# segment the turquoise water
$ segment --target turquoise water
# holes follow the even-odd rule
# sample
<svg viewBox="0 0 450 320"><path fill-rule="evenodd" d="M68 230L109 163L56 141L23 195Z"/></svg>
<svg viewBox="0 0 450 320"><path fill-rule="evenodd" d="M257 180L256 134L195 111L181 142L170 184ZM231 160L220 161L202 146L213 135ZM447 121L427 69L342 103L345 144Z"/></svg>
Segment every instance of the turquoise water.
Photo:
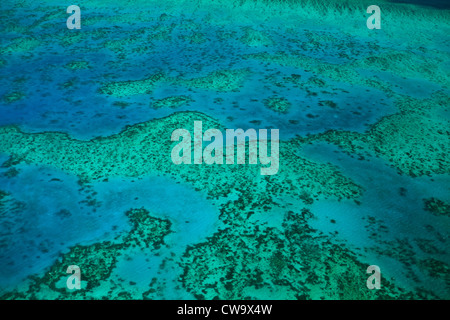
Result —
<svg viewBox="0 0 450 320"><path fill-rule="evenodd" d="M65 4L52 1L3 1L0 9L5 24L0 45L0 271L0 298L5 299L415 299L448 299L450 291L448 237L450 228L449 97L449 11L443 2L398 4L382 0L382 30L367 30L366 3L349 1L342 7L331 1L323 8L311 1L280 3L269 1L164 1L117 1L112 4L102 1L81 5L81 30L67 30ZM262 176L251 166L172 165L170 135L175 128L192 129L195 120L209 121L223 128L280 129L280 172L273 176ZM71 264L81 265L82 289L73 291L65 288L66 268ZM382 289L373 291L366 287L368 265L379 265L382 275Z"/></svg>

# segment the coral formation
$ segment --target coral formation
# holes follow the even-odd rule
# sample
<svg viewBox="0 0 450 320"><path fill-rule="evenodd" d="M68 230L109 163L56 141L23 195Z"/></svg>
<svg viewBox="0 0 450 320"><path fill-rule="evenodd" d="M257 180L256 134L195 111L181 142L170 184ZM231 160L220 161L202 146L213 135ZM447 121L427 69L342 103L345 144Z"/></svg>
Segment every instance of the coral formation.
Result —
<svg viewBox="0 0 450 320"><path fill-rule="evenodd" d="M109 83L101 87L99 90L100 93L110 95L117 97L125 97L134 95L138 94L142 94L151 93L156 84L163 79L163 74L155 74L145 79L141 80L118 82Z"/></svg>
<svg viewBox="0 0 450 320"><path fill-rule="evenodd" d="M187 104L194 101L190 96L182 95L180 96L172 96L157 100L150 104L153 109L168 108L177 108L185 104Z"/></svg>
<svg viewBox="0 0 450 320"><path fill-rule="evenodd" d="M89 63L90 62L84 61L72 61L72 62L67 63L65 67L71 70L88 69L90 68Z"/></svg>
<svg viewBox="0 0 450 320"><path fill-rule="evenodd" d="M243 85L244 81L249 74L249 70L245 69L239 69L237 70L221 70L215 71L210 73L204 77L195 78L189 79L178 78L171 81L175 84L179 84L191 87L203 89L214 90L218 92L239 91Z"/></svg>
<svg viewBox="0 0 450 320"><path fill-rule="evenodd" d="M0 151L11 155L11 162L16 163L22 161L52 165L82 177L86 181L102 179L115 176L140 176L151 173L162 172L178 180L186 181L203 190L213 197L225 196L238 186L244 190L252 190L258 194L267 192L274 196L288 195L295 196L307 191L314 197L325 196L335 196L339 198L351 198L360 194L360 188L330 165L318 164L295 155L296 145L288 142L280 144L280 159L284 164L277 175L260 181L257 174L258 166L221 165L201 166L178 166L172 163L170 155L173 144L170 140L170 134L175 129L192 127L193 121L202 121L204 129L222 127L217 121L203 114L194 112L179 112L167 117L131 126L117 135L85 141L77 141L64 134L51 132L34 134L23 133L17 127L9 126L0 128ZM225 182L223 176L229 177Z"/></svg>
<svg viewBox="0 0 450 320"><path fill-rule="evenodd" d="M184 273L182 277L183 284L199 299L350 299L397 299L413 298L413 294L400 291L389 283L385 283L384 291L372 292L364 289L366 278L364 266L347 250L332 242L325 237L320 237L317 231L309 227L307 222L312 214L305 208L296 212L290 211L286 212L283 221L283 231L273 228L242 224L240 229L234 228L227 228L213 235L206 241L188 249L183 258ZM250 210L248 206L239 210Z"/></svg>
<svg viewBox="0 0 450 320"><path fill-rule="evenodd" d="M245 33L240 39L243 43L249 46L254 47L265 46L269 46L273 44L273 41L263 32L253 29L255 28L249 27L245 27L244 30Z"/></svg>
<svg viewBox="0 0 450 320"><path fill-rule="evenodd" d="M450 133L443 128L449 127L450 122L441 116L448 108L446 94L436 93L433 97L425 99L416 99L408 97L398 97L396 104L399 112L390 116L385 117L373 125L367 132L362 134L353 132L335 131L329 131L315 137L310 136L307 140L322 139L336 144L349 152L364 155L373 152L389 161L401 172L414 177L424 175L450 173L450 162L446 155L450 153L450 144L446 138Z"/></svg>
<svg viewBox="0 0 450 320"><path fill-rule="evenodd" d="M6 103L12 103L21 100L25 97L25 93L19 91L16 91L9 93L4 96L3 99Z"/></svg>
<svg viewBox="0 0 450 320"><path fill-rule="evenodd" d="M82 30L67 30L64 20L67 16L58 3L25 1L2 3L3 38L0 47L0 159L0 268L0 299L157 299L170 298L229 299L444 299L449 297L448 231L449 200L445 193L450 172L448 39L448 10L382 0L382 30L366 29L366 6L359 1L260 1L246 0L116 1L112 10L109 1L92 0L82 8ZM202 121L204 130L246 126L280 130L280 169L274 176L260 176L261 165L175 165L169 156L174 145L170 138L174 129L193 127L193 121ZM31 230L38 224L72 223L81 217L90 217L97 223L77 230L71 241ZM160 193L148 195L141 181L162 178L161 191L188 190L206 202L197 208L192 200L177 203L178 192L160 202ZM382 290L367 289L367 265L380 264L382 271ZM78 265L82 271L82 290L66 289L67 265ZM215 216L202 226L207 205L213 207ZM54 198L42 199L34 194L46 189ZM28 256L35 256L40 264L28 266ZM151 208L141 199L155 197ZM183 216L188 207L199 216ZM115 194L110 204L105 189ZM119 210L115 206L122 200L127 203ZM59 173L49 178L46 169ZM133 194L143 188L143 196Z"/></svg>
<svg viewBox="0 0 450 320"><path fill-rule="evenodd" d="M442 216L446 216L450 217L450 204L443 201L439 199L434 198L430 198L428 199L423 199L425 206L425 210L429 211L435 215Z"/></svg>
<svg viewBox="0 0 450 320"><path fill-rule="evenodd" d="M106 241L95 243L88 245L78 245L71 248L69 252L62 254L60 258L49 268L43 276L30 276L30 283L26 291L13 291L0 296L1 299L34 299L41 298L43 293L56 299L82 299L97 296L96 288L106 281L110 280L111 273L116 266L118 260L126 251L129 247L137 247L141 250L148 248L152 250L159 248L164 242L164 237L170 232L171 222L163 219L152 217L148 211L143 208L140 209L132 209L126 212L126 215L129 219L132 225L132 229L123 235L121 241L118 236L114 242ZM66 286L66 279L69 277L66 271L69 265L77 265L82 271L82 275L81 280L84 286L83 290L71 292Z"/></svg>
<svg viewBox="0 0 450 320"><path fill-rule="evenodd" d="M282 97L268 97L270 98L264 100L264 105L268 108L279 113L287 113L291 107L291 103L286 99Z"/></svg>

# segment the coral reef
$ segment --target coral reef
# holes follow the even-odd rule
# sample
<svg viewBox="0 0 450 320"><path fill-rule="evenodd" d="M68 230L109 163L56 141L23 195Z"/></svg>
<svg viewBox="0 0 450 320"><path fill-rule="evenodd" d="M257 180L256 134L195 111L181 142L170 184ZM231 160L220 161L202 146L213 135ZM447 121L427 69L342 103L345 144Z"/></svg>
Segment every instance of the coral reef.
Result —
<svg viewBox="0 0 450 320"><path fill-rule="evenodd" d="M151 103L151 108L155 109L166 108L177 108L185 104L187 104L194 101L190 96L182 95L180 96L171 96L166 98L160 99L157 100Z"/></svg>
<svg viewBox="0 0 450 320"><path fill-rule="evenodd" d="M245 33L240 39L243 43L249 46L254 47L265 46L269 46L273 44L273 41L263 32L253 29L255 28L249 27L245 27L244 30Z"/></svg>
<svg viewBox="0 0 450 320"><path fill-rule="evenodd" d="M152 250L159 248L164 244L164 237L170 232L171 222L163 219L152 217L148 211L142 208L129 210L125 213L132 225L132 229L121 237L117 237L114 242L106 241L85 245L78 245L71 248L69 252L63 254L50 268L43 276L30 276L30 283L26 291L15 290L2 295L0 299L37 299L50 296L56 299L80 299L93 298L100 294L106 298L110 298L98 289L104 282L111 281L111 273L116 266L118 259L131 247L137 247L141 250L148 248ZM66 288L67 269L71 264L79 267L81 271L81 280L83 284L83 290L70 290ZM118 297L131 298L120 293Z"/></svg>
<svg viewBox="0 0 450 320"><path fill-rule="evenodd" d="M268 97L270 98L264 100L264 105L271 110L281 113L287 113L291 107L291 103L286 99L282 97Z"/></svg>
<svg viewBox="0 0 450 320"><path fill-rule="evenodd" d="M0 49L0 53L3 54L8 54L17 53L21 54L29 52L32 52L35 48L39 46L40 42L39 40L33 37L18 37L20 38L13 39L10 44L5 47L1 48Z"/></svg>
<svg viewBox="0 0 450 320"><path fill-rule="evenodd" d="M21 100L25 97L25 93L19 91L15 91L10 93L9 93L4 96L3 97L3 101L8 104L11 103Z"/></svg>
<svg viewBox="0 0 450 320"><path fill-rule="evenodd" d="M399 4L382 0L382 30L368 30L365 26L367 5L357 0L319 2L315 0L270 1L241 0L115 1L92 0L82 6L82 30L68 30L63 20L68 17L57 1L42 3L23 0L2 2L2 42L0 46L0 159L0 248L1 284L18 285L8 292L0 284L0 299L162 299L166 298L229 299L440 299L449 297L448 233L446 226L450 206L444 190L450 171L449 115L448 10L436 10L430 5ZM170 138L174 129L186 128L192 135L193 121L202 121L203 129L247 126L280 129L280 169L275 176L260 176L261 165L174 165L170 156L174 143ZM133 196L141 180L164 181L156 187L170 194L173 186L185 188L214 208L215 216L203 227L206 232L191 242L179 244L198 231L182 213L192 202L160 201L157 195ZM33 232L35 218L50 224L75 221L79 214L91 217L99 224L78 230L72 241ZM70 199L48 201L30 195L47 182L63 187ZM382 290L368 290L366 266L376 263L382 268ZM78 265L82 271L82 290L66 289L67 265ZM119 211L103 193L109 189L126 204ZM28 255L36 256L41 266L28 266ZM48 178L46 169L68 176ZM156 200L152 208L141 202L153 196ZM119 219L109 226L105 215ZM386 175L390 185L377 183ZM195 209L203 222L203 207ZM71 204L72 196L80 196L78 203ZM385 211L396 214L393 221ZM30 179L41 174L42 179Z"/></svg>
<svg viewBox="0 0 450 320"><path fill-rule="evenodd" d="M446 216L450 217L450 204L443 201L439 199L434 198L431 198L427 199L423 199L425 206L425 210L426 210L438 216Z"/></svg>
<svg viewBox="0 0 450 320"><path fill-rule="evenodd" d="M90 68L89 62L85 61L72 61L64 66L70 70L88 69Z"/></svg>
<svg viewBox="0 0 450 320"><path fill-rule="evenodd" d="M221 70L215 71L203 77L189 79L177 78L172 80L173 83L183 85L190 87L203 89L214 90L218 92L239 91L243 85L244 81L249 74L249 70L245 69L239 69L237 70Z"/></svg>
<svg viewBox="0 0 450 320"><path fill-rule="evenodd" d="M450 161L446 156L450 151L450 145L447 138L450 133L444 129L449 126L450 122L441 116L448 108L446 94L436 93L431 98L417 99L402 96L398 97L395 103L400 112L389 116L385 117L370 127L366 133L361 133L332 130L322 134L308 137L305 141L324 140L334 143L350 153L354 153L369 157L373 153L389 161L401 172L414 177L424 175L450 173Z"/></svg>
<svg viewBox="0 0 450 320"><path fill-rule="evenodd" d="M127 81L121 82L117 82L109 83L101 87L99 90L100 93L110 95L117 97L125 97L134 95L138 94L142 94L151 93L156 84L163 79L163 74L155 74L143 80Z"/></svg>
<svg viewBox="0 0 450 320"><path fill-rule="evenodd" d="M197 188L202 189L212 197L226 196L232 189L251 190L257 194L268 193L275 197L283 195L294 196L309 192L312 197L329 196L340 198L353 198L360 194L360 188L338 172L336 168L329 165L314 163L295 154L297 148L295 143L282 143L280 147L280 159L284 164L276 176L260 178L258 172L259 166L221 165L201 166L177 166L171 161L170 154L173 144L170 140L171 131L180 128L193 128L193 121L202 121L204 129L222 127L217 121L203 114L195 112L178 112L165 118L153 120L129 127L117 135L85 141L76 141L65 134L52 132L33 134L22 133L17 127L9 126L0 128L0 151L11 155L10 162L17 163L21 161L52 165L77 175L86 181L103 179L115 176L128 176L132 177L159 172L165 173L177 180L181 180L192 184Z"/></svg>
<svg viewBox="0 0 450 320"><path fill-rule="evenodd" d="M402 292L386 281L383 291L373 291L365 290L366 273L364 267L349 250L331 242L327 237L321 237L316 230L309 227L307 221L312 215L306 208L297 212L289 211L284 214L283 231L274 228L243 224L239 228L227 228L211 236L206 242L195 245L186 251L182 263L185 269L182 279L184 286L199 299L351 299L400 299L413 298L412 293ZM251 209L247 206L239 209L245 211Z"/></svg>

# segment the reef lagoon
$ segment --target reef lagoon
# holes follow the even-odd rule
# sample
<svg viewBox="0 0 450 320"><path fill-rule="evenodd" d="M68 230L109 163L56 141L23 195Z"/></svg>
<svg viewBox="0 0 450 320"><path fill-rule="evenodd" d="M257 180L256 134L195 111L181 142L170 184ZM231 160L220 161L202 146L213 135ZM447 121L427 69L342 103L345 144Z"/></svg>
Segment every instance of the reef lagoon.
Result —
<svg viewBox="0 0 450 320"><path fill-rule="evenodd" d="M450 7L443 1L418 1L208 0L125 0L72 3L57 1L5 0L0 3L1 24L0 61L0 299L169 299L339 300L348 299L450 299L450 36ZM174 163L171 153L177 142L170 138L175 129L185 129L194 138L194 122L201 122L203 129L279 130L279 165L275 174L262 175L262 161L241 163ZM381 29L368 29L369 5L380 6ZM67 27L69 5L80 6L80 29ZM379 289L368 288L369 265L380 269ZM80 289L69 287L69 266L79 267ZM193 139L192 154L199 145Z"/></svg>

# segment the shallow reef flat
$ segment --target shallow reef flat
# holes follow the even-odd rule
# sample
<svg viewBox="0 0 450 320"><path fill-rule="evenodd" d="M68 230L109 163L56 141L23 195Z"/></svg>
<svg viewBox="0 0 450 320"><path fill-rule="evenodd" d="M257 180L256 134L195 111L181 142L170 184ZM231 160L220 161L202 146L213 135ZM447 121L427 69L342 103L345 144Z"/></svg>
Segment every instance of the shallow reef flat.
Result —
<svg viewBox="0 0 450 320"><path fill-rule="evenodd" d="M0 254L0 299L437 299L450 298L450 255L448 251L450 194L449 13L449 9L380 0L382 29L369 31L366 25L368 3L359 1L176 0L93 0L81 6L81 30L68 30L65 23L68 15L58 0L2 2L3 37L0 46L0 246L6 250ZM173 131L184 127L193 136L194 121L201 121L205 129L280 129L280 166L277 175L260 175L261 164L205 165L174 165L170 156L175 143L170 140ZM63 234L32 230L35 224L63 227L68 221L89 220L90 224L77 223L67 242ZM66 286L68 265L79 265L82 273L82 290L69 290ZM382 290L369 290L366 285L369 264L382 267ZM32 268L22 267L30 261L38 263ZM53 196L42 197L42 189Z"/></svg>
<svg viewBox="0 0 450 320"><path fill-rule="evenodd" d="M26 292L13 291L1 296L2 299L45 299L49 298L56 299L72 299L95 298L92 294L95 288L99 286L101 282L109 280L112 271L121 255L129 248L139 247L143 250L147 249L150 250L159 249L164 243L164 237L170 232L170 221L152 217L148 211L144 209L131 209L125 213L129 220L132 226L131 230L125 233L122 238L118 237L114 242L106 241L89 245L78 245L71 248L69 252L63 254L57 262L41 277L34 276L30 278L31 282ZM84 290L68 290L66 286L67 276L64 275L69 265L76 265L83 269L83 282ZM119 292L116 298L122 297ZM103 297L107 298L107 294Z"/></svg>
<svg viewBox="0 0 450 320"><path fill-rule="evenodd" d="M449 87L450 80L447 74L441 66L445 62L441 60L430 63L426 57L421 57L412 53L391 53L388 57L384 56L379 56L367 57L362 60L342 64L324 62L320 59L310 57L301 54L291 55L284 53L271 54L265 53L246 55L244 59L254 59L276 63L283 66L289 66L298 68L311 73L315 75L327 78L333 81L379 89L389 95L393 93L392 83L384 81L377 75L369 77L359 72L368 70L385 71L394 74L399 77L420 78L424 77L443 86L445 88Z"/></svg>
<svg viewBox="0 0 450 320"><path fill-rule="evenodd" d="M244 69L242 70L219 70L211 73L204 77L189 79L185 79L180 77L174 78L167 77L162 74L155 74L146 79L130 81L109 83L100 88L100 93L120 97L132 96L139 94L151 93L158 82L170 83L174 85L183 85L187 87L200 88L212 90L219 92L237 91L241 88L246 76L250 72Z"/></svg>
<svg viewBox="0 0 450 320"><path fill-rule="evenodd" d="M416 296L410 292L398 290L388 284L389 293L369 294L367 290L356 290L346 287L345 282L364 281L362 266L357 257L344 247L334 244L332 240L308 226L307 221L314 216L306 207L296 212L286 209L281 230L258 223L264 212L268 213L275 207L286 207L277 199L300 198L305 206L323 198L321 194L329 197L358 199L360 188L344 177L333 167L314 163L301 158L288 151L295 148L296 141L286 143L282 148L280 160L288 164L278 175L259 181L257 172L250 166L211 166L205 171L202 166L174 166L166 156L170 148L158 158L157 153L151 151L150 146L159 149L170 144L162 138L158 124L165 129L172 125L189 127L195 118L213 127L221 127L217 121L201 113L174 113L170 117L132 126L116 136L85 141L77 141L64 134L54 133L25 134L14 127L4 127L1 134L2 146L10 147L2 150L13 155L6 165L16 165L21 161L46 163L46 158L54 165L77 174L85 182L126 175L137 176L159 172L193 184L199 190L204 190L213 198L222 198L220 219L225 227L205 242L187 249L182 261L184 272L182 279L184 286L198 298L266 298L278 294L280 298L349 299L434 297L425 291ZM108 260L109 254L131 243L144 247L146 233L134 231L123 237L121 245L109 242L94 244L95 252L103 248L109 253L101 255L104 262ZM114 267L116 254L110 255L112 260L98 271L102 278L87 281L98 285L98 281L108 279L108 270ZM133 150L142 157L123 157L119 150L125 144L128 150ZM82 293L77 298L100 294L93 287ZM344 277L341 272L331 273L327 270L337 270L338 266L344 267L347 272ZM238 199L227 200L228 193L238 191ZM74 259L84 250L84 246L71 252ZM46 146L44 154L35 153L41 144ZM220 174L235 178L226 180L231 184L224 184ZM230 270L239 270L243 278L231 275ZM135 218L134 228L147 224ZM93 147L88 144L93 144L96 150L105 152L92 155ZM47 284L47 276L37 282ZM95 272L89 268L83 268L91 275ZM256 223L248 223L253 215ZM50 154L51 146L55 149L55 154ZM20 154L18 150L26 151L26 156ZM61 288L57 292L63 293L67 289ZM25 297L8 294L7 297ZM330 250L329 254L323 255L324 250ZM30 293L37 294L33 289L28 289Z"/></svg>
<svg viewBox="0 0 450 320"><path fill-rule="evenodd" d="M151 103L151 108L157 109L162 108L177 108L184 104L189 104L187 103L193 102L193 99L188 96L184 95L180 95L182 96L172 96L160 99L157 100Z"/></svg>
<svg viewBox="0 0 450 320"><path fill-rule="evenodd" d="M308 209L304 208L295 212L288 210L283 219L283 232L276 228L242 225L242 229L228 228L215 234L206 241L188 249L182 262L185 269L182 280L186 288L194 293L195 297L199 299L357 299L403 299L423 297L432 297L425 293L413 293L397 288L387 281L383 292L372 292L364 289L364 266L353 253L327 237L322 236L318 231L308 226L307 220L313 216Z"/></svg>
<svg viewBox="0 0 450 320"><path fill-rule="evenodd" d="M395 104L400 112L384 118L375 124L365 133L361 133L338 131L329 131L320 135L307 137L309 141L321 139L334 143L351 153L367 156L367 151L372 152L387 160L402 173L413 177L434 174L450 174L450 163L447 156L450 152L450 144L448 138L449 132L445 128L449 128L450 122L445 116L448 111L448 96L442 93L437 93L430 98L424 99L415 99L408 97L398 97Z"/></svg>

